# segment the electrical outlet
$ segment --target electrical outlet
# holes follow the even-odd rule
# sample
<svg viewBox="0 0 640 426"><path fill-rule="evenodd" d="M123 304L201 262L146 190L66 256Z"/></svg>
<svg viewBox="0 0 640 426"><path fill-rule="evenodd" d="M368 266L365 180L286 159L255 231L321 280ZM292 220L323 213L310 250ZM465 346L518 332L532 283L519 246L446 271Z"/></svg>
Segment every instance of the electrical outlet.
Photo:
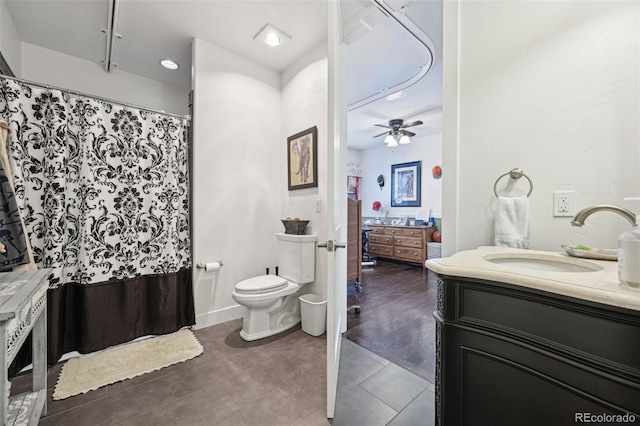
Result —
<svg viewBox="0 0 640 426"><path fill-rule="evenodd" d="M575 191L553 191L553 217L569 217L574 215L574 199Z"/></svg>

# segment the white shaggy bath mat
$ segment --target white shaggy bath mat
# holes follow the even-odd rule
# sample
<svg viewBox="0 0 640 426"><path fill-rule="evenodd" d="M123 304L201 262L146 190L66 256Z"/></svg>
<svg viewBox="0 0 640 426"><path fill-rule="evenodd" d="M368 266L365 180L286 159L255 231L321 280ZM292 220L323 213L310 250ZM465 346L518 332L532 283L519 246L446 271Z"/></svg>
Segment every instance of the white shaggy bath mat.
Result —
<svg viewBox="0 0 640 426"><path fill-rule="evenodd" d="M190 330L181 330L175 333L155 337L106 349L102 351L68 360L63 367L53 394L53 400L59 400L97 389L103 386L134 377L194 358L203 353L203 348Z"/></svg>

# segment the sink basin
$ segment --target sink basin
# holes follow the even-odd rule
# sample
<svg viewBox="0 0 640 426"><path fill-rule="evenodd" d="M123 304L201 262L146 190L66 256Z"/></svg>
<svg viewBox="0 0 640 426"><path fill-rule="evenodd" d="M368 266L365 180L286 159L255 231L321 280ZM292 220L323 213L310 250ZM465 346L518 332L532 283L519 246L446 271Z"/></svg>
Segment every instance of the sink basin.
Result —
<svg viewBox="0 0 640 426"><path fill-rule="evenodd" d="M492 263L515 269L522 269L551 272L592 272L602 270L602 266L595 263L574 258L550 255L519 253L495 253L486 255L485 254L484 259Z"/></svg>

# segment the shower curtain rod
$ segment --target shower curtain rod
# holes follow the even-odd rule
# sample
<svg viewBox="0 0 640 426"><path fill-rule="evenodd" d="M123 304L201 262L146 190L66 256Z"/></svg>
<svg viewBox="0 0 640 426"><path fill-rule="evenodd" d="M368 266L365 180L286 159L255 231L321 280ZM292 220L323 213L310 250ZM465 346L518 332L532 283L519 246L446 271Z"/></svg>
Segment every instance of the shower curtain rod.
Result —
<svg viewBox="0 0 640 426"><path fill-rule="evenodd" d="M183 119L190 121L191 119L190 115L181 115L157 110L141 106L107 98L94 95L92 95L69 89L41 83L31 81L23 79L2 74L0 74L1 78L9 79L31 85L46 89L50 89L59 90L76 96L94 99L123 106L165 115Z"/></svg>

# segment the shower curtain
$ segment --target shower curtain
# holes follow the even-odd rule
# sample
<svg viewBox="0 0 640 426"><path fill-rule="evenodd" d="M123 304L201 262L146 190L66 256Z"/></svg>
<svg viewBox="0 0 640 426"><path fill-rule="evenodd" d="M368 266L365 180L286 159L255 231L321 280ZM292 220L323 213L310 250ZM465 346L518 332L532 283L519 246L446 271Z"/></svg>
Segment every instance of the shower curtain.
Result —
<svg viewBox="0 0 640 426"><path fill-rule="evenodd" d="M192 287L189 224L187 123L185 119L119 105L2 77L0 81L0 118L9 123L12 131L8 147L16 195L31 242L36 263L41 268L52 268L48 298L48 363L53 364L69 351L92 352L145 335L166 334L195 323Z"/></svg>

